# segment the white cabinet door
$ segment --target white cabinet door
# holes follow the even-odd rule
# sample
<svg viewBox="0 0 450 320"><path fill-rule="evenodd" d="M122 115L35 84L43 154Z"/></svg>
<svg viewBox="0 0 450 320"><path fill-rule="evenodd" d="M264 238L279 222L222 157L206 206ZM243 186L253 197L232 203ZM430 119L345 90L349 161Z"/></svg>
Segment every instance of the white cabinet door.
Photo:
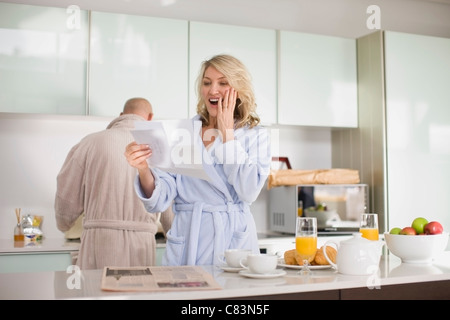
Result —
<svg viewBox="0 0 450 320"><path fill-rule="evenodd" d="M279 38L279 78L278 123L288 125L320 126L329 127L358 127L357 110L357 84L356 61L356 40L350 39L285 31L280 31Z"/></svg>
<svg viewBox="0 0 450 320"><path fill-rule="evenodd" d="M190 22L189 61L190 70L189 75L189 115L192 116L196 114L197 95L195 83L202 61L222 53L233 55L244 63L252 76L256 99L257 106L256 110L263 124L276 123L276 83L277 79L276 66L276 31L274 30L196 22Z"/></svg>
<svg viewBox="0 0 450 320"><path fill-rule="evenodd" d="M151 102L154 110L155 120L188 118L188 58L188 21L119 14L92 12L90 49L89 100L89 114L100 116L118 116L122 109L125 101L132 97L144 97Z"/></svg>
<svg viewBox="0 0 450 320"><path fill-rule="evenodd" d="M450 217L449 213L450 201L450 65L450 39L444 38L393 32L385 32L386 129L388 197L389 227L404 227L411 223L414 218L421 216L429 220L435 220L450 228Z"/></svg>
<svg viewBox="0 0 450 320"><path fill-rule="evenodd" d="M55 8L4 3L0 3L0 112L53 114L84 115L86 111L86 77L87 45L88 34L87 11L76 8Z"/></svg>

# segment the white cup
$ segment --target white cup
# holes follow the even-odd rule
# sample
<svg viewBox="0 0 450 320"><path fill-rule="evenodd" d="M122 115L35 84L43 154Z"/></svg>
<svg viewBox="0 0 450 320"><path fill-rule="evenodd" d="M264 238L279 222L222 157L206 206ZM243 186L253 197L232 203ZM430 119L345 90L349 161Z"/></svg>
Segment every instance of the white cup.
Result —
<svg viewBox="0 0 450 320"><path fill-rule="evenodd" d="M241 259L240 265L244 268L248 269L251 273L260 274L269 274L275 271L278 263L278 256L274 254L250 254L245 258Z"/></svg>
<svg viewBox="0 0 450 320"><path fill-rule="evenodd" d="M228 267L237 268L241 268L241 267L240 263L241 259L246 258L248 254L252 253L252 250L248 249L226 249L224 253L224 263L226 263Z"/></svg>

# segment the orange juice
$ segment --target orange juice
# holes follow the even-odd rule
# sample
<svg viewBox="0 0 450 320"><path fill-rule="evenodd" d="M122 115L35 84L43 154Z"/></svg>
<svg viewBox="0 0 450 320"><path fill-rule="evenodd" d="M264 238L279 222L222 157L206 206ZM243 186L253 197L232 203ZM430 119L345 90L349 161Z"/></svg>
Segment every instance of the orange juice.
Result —
<svg viewBox="0 0 450 320"><path fill-rule="evenodd" d="M297 209L298 217L302 217L303 215L303 204L302 200L299 200L298 203Z"/></svg>
<svg viewBox="0 0 450 320"><path fill-rule="evenodd" d="M299 255L304 258L307 259L312 256L313 257L315 256L317 249L317 237L313 236L307 236L303 237L296 237L296 250Z"/></svg>
<svg viewBox="0 0 450 320"><path fill-rule="evenodd" d="M363 237L369 240L379 240L379 234L378 229L374 228L360 228L360 233L362 233L362 237Z"/></svg>

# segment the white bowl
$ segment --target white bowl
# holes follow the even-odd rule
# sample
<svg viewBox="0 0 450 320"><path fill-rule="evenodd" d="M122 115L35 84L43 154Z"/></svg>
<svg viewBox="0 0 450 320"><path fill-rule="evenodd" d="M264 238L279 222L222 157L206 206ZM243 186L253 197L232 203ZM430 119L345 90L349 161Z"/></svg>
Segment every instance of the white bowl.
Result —
<svg viewBox="0 0 450 320"><path fill-rule="evenodd" d="M433 235L398 235L385 232L384 237L388 248L390 252L401 259L403 263L410 263L427 264L431 263L434 258L445 250L449 239L449 233L445 232L441 234Z"/></svg>

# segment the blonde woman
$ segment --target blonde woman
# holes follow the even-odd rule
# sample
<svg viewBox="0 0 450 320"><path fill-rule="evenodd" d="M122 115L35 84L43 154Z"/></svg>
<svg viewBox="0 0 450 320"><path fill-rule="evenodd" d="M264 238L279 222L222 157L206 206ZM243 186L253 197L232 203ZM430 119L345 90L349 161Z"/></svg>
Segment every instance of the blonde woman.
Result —
<svg viewBox="0 0 450 320"><path fill-rule="evenodd" d="M198 132L198 141L203 151L203 166L210 179L209 181L178 174L171 174L155 168L149 168L146 159L152 156L152 150L146 145L139 145L132 141L126 148L125 155L130 165L138 169L138 175L135 181L135 190L149 212L161 212L173 203L174 218L171 229L167 232L167 245L162 265L216 265L221 263L220 257L227 248L247 248L259 253L255 223L249 206L256 200L268 176L270 167L270 148L267 130L259 125L259 118L255 112L256 106L250 75L244 65L235 57L228 55L217 55L202 63L197 82L198 97L197 114L192 120L202 124Z"/></svg>

